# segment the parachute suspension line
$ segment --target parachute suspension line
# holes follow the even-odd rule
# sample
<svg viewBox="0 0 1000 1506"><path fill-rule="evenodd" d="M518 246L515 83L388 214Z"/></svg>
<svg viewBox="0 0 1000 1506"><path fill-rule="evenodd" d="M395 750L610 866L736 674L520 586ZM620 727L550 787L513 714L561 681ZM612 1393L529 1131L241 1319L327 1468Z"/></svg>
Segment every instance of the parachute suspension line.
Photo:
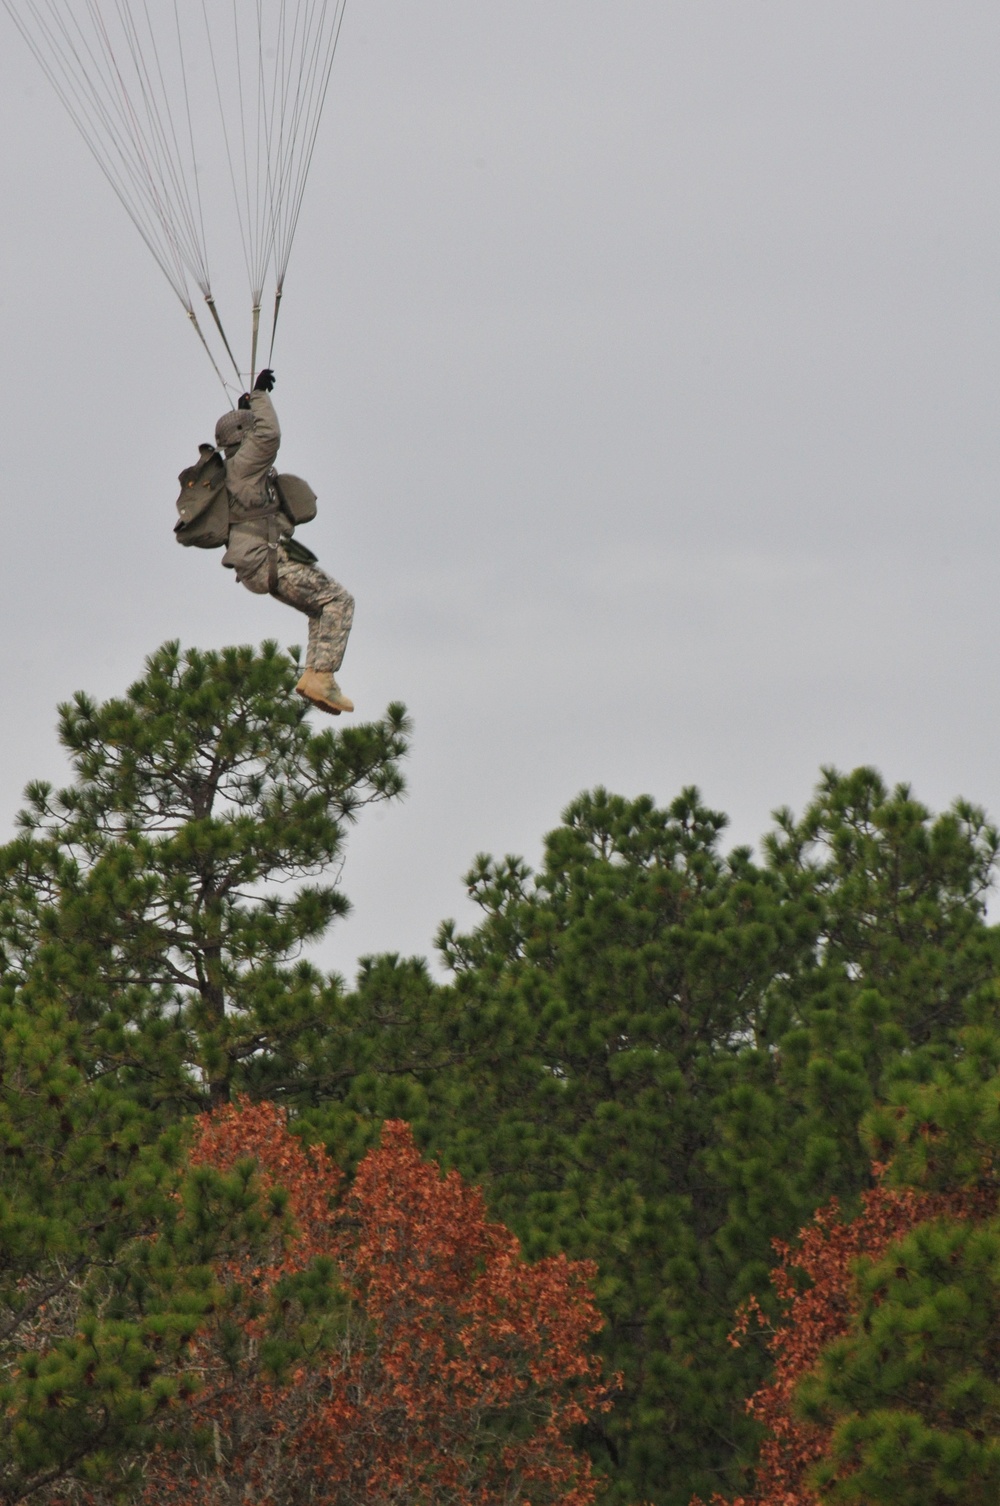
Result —
<svg viewBox="0 0 1000 1506"><path fill-rule="evenodd" d="M87 7L110 65L110 77L124 124L131 126L134 152L144 177L156 216L167 239L172 243L204 292L207 281L207 270L200 255L182 177L172 156L165 131L157 109L155 92L144 60L135 24L123 0L114 1L133 66L149 130L144 133L138 112L122 73L122 68L97 0L87 0ZM154 36L150 29L150 41L161 79L162 73ZM172 125L169 103L164 98L163 107Z"/></svg>
<svg viewBox="0 0 1000 1506"><path fill-rule="evenodd" d="M191 197L185 182L182 154L170 101L171 92L167 84L147 0L143 4L149 46L156 77L146 64L142 42L132 10L137 8L133 0L131 6L120 0L114 1L138 85L147 127L146 133L136 130L139 140L148 142L167 201L172 205L181 223L186 249L185 259L202 292L207 294L210 281L204 250L204 239L200 240ZM135 110L117 64L116 69L123 95L134 118ZM186 94L186 67L182 48L178 57L183 87ZM105 44L110 55L114 57L112 44L105 32ZM152 181L154 173L147 167Z"/></svg>
<svg viewBox="0 0 1000 1506"><path fill-rule="evenodd" d="M269 230L271 247L273 252L277 231L276 216L279 185L275 176L275 149L277 154L276 160L280 164L284 144L288 91L289 52L286 32L287 20L287 0L279 0L275 49L275 66L270 99L270 108L265 117L267 137L270 219ZM279 123L277 147L274 146L274 125L276 118Z"/></svg>
<svg viewBox="0 0 1000 1506"><path fill-rule="evenodd" d="M202 0L202 12L223 136L230 179L236 204L238 222L242 246L248 277L252 281L252 274L250 268L250 257L241 205L224 101L214 43L207 8L207 0Z"/></svg>
<svg viewBox="0 0 1000 1506"><path fill-rule="evenodd" d="M293 119L293 140L303 119L305 135L294 177L294 184L288 196L282 235L283 243L275 259L278 284L283 284L301 211L305 189L315 150L323 110L328 91L347 0L335 0L332 24L324 48L320 45L324 17L320 16L320 30L315 39L315 51L312 51L307 94L308 106L297 107ZM305 70L300 64L300 80Z"/></svg>
<svg viewBox="0 0 1000 1506"><path fill-rule="evenodd" d="M211 288L207 262L203 254L198 256L199 242L189 199L177 168L180 155L179 142L168 100L168 93L147 3L144 7L153 56L174 149L171 154L162 121L156 111L156 100L149 72L143 59L139 38L131 18L118 0L116 6L125 33L139 85L153 144L160 172L167 174L166 186L174 189L173 206L181 211L194 255L186 260L203 294L239 382L240 373L223 326ZM184 91L202 247L205 243L203 214L198 183L186 69L176 0L174 6L178 43L178 55ZM188 317L228 398L229 389L189 299L187 306ZM102 18L98 12L95 16L104 38L108 55L112 60L125 104L134 121L135 111L118 67ZM157 202L158 216L171 242L175 242L169 221ZM148 162L144 162L152 186L156 185ZM135 134L141 146L144 138L138 128Z"/></svg>
<svg viewBox="0 0 1000 1506"><path fill-rule="evenodd" d="M291 53L287 41L287 0L280 0L277 25L278 34L275 49L276 60L269 115L265 115L267 130L270 201L270 246L273 255L279 243L279 209L284 182L282 168L285 152L287 112L291 71L294 60L294 46L298 30L298 11L293 32ZM277 275L277 296L280 303L282 279ZM275 145L275 118L278 122L277 141Z"/></svg>
<svg viewBox="0 0 1000 1506"><path fill-rule="evenodd" d="M207 241L196 150L187 70L184 64L184 48L180 22L179 5L178 0L174 0L174 13L178 55L181 63L189 146L202 246L207 249ZM206 292L206 298L214 309L214 299L209 299Z"/></svg>
<svg viewBox="0 0 1000 1506"><path fill-rule="evenodd" d="M316 147L347 0L200 0L200 16L189 0L0 0L188 315L221 380L219 361L241 376L216 303L207 255L206 218L228 171L236 212L232 241L238 231L250 287L253 314L251 364L254 377L263 342L260 329L266 282L275 282L268 362L273 356L286 275ZM211 313L213 325L199 323L192 295L197 284ZM223 128L207 132L213 115ZM214 157L203 153L214 135Z"/></svg>
<svg viewBox="0 0 1000 1506"><path fill-rule="evenodd" d="M275 263L276 291L270 343L269 364L273 358L276 328L288 265L317 139L347 0L334 0L331 25L327 26L326 0L305 0L296 7L290 46L288 42L286 0L281 0L277 28L275 79L268 111L266 99L261 101L267 135L267 151L272 218L270 248Z"/></svg>
<svg viewBox="0 0 1000 1506"><path fill-rule="evenodd" d="M240 39L238 0L232 0L233 28L235 46L236 74L240 106L240 121L242 150L243 184L246 206L247 268L253 302L259 302L257 288L257 252L254 231L252 202L254 197L250 185L249 160L247 137L246 102L244 85L242 51ZM242 218L240 193L236 190L237 209Z"/></svg>
<svg viewBox="0 0 1000 1506"><path fill-rule="evenodd" d="M279 0L274 51L275 67L268 98L263 74L261 78L260 108L265 132L268 185L268 259L274 258L279 236L279 207L284 184L282 165L284 155L290 63L287 36L287 0ZM277 318L282 294L282 281L278 276L270 342L269 364L273 357Z"/></svg>
<svg viewBox="0 0 1000 1506"><path fill-rule="evenodd" d="M322 14L318 31L314 27L315 9L305 8L296 19L296 31L301 19L301 34L298 38L298 63L297 76L289 75L285 105L291 107L282 131L286 142L284 155L285 190L281 203L282 215L277 245L276 270L279 282L283 282L288 260L289 198L293 196L296 171L296 151L303 128L303 120L308 123L312 108L312 82L323 55L322 48Z"/></svg>
<svg viewBox="0 0 1000 1506"><path fill-rule="evenodd" d="M287 113L298 15L290 49L287 34L287 0L280 0L278 13L274 76L271 90L270 109L265 115L267 133L270 217L270 246L272 254L276 253L279 243L278 207L280 203L281 166L286 150ZM283 273L277 276L268 359L268 367L273 361L277 325L283 294ZM275 143L275 122L277 122L277 140Z"/></svg>
<svg viewBox="0 0 1000 1506"><path fill-rule="evenodd" d="M246 114L243 115L244 176L247 186L247 212L252 238L252 270L251 285L252 303L256 306L261 302L264 274L261 265L260 210L261 195L260 172L260 115L258 107L252 125L252 135L248 134ZM259 90L259 78L262 62L259 56L262 44L259 3L257 7L257 45L255 58L251 58L250 78L244 80L242 76L243 56L240 56L242 97L249 99L257 97ZM234 28L239 26L238 16L240 0L233 0ZM251 365L252 371L255 363L252 357Z"/></svg>
<svg viewBox="0 0 1000 1506"><path fill-rule="evenodd" d="M5 7L36 60L166 278L187 311L191 310L179 247L160 214L148 180L124 136L124 123L116 124L115 113L121 114L106 76L102 80L109 99L103 100L97 86L91 82L81 52L86 53L99 75L103 69L102 60L96 57L81 33L78 46L60 12L49 6L51 27L33 0L25 3L39 36L35 37L13 7L13 0L2 0ZM110 139L110 149L101 147L101 131Z"/></svg>
<svg viewBox="0 0 1000 1506"><path fill-rule="evenodd" d="M263 25L262 0L256 0L257 55L256 82L258 103L257 107L255 140L256 180L255 214L258 251L257 275L253 290L255 304L262 300L267 270L271 257L271 247L268 229L271 218L272 195L270 154L267 125L266 88L264 69L265 41ZM262 152L266 170L262 179Z"/></svg>

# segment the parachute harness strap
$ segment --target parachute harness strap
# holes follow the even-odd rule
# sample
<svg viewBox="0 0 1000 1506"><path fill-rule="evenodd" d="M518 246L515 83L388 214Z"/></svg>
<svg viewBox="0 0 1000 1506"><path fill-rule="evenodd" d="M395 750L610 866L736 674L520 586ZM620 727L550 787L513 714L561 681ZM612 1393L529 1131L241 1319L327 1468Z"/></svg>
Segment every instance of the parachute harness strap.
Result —
<svg viewBox="0 0 1000 1506"><path fill-rule="evenodd" d="M276 514L268 517L268 590L270 594L276 595L278 584L278 553L279 535Z"/></svg>

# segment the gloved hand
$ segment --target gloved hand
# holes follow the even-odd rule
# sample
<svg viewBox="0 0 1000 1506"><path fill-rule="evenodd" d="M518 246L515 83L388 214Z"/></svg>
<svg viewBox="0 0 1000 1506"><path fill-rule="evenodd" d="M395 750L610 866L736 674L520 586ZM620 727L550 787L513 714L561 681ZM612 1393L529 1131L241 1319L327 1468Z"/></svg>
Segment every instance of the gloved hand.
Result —
<svg viewBox="0 0 1000 1506"><path fill-rule="evenodd" d="M238 398L237 409L246 411L251 409L250 397L248 393L244 393Z"/></svg>
<svg viewBox="0 0 1000 1506"><path fill-rule="evenodd" d="M264 368L258 375L253 389L270 393L275 385L275 376L273 370L269 368Z"/></svg>

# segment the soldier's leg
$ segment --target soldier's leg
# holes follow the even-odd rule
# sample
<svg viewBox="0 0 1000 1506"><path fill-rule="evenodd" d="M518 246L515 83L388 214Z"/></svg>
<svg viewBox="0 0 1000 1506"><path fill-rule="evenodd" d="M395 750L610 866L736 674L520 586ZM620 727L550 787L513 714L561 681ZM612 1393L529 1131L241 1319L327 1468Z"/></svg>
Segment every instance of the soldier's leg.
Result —
<svg viewBox="0 0 1000 1506"><path fill-rule="evenodd" d="M323 572L317 565L289 560L282 555L279 559L277 588L274 593L278 599L308 615L310 619L306 664L307 669L323 673L334 673L340 668L353 621L354 599L346 588Z"/></svg>
<svg viewBox="0 0 1000 1506"><path fill-rule="evenodd" d="M354 609L354 600L350 593L338 583L330 580L338 593L324 604L322 611L310 620L307 651L307 666L322 672L336 672L341 666L353 621Z"/></svg>
<svg viewBox="0 0 1000 1506"><path fill-rule="evenodd" d="M342 661L353 618L354 602L349 592L315 565L287 559L282 550L279 554L276 586L273 594L280 600L307 614L310 619L306 667L296 687L297 693L324 711L336 715L354 710L353 704L336 683L335 673Z"/></svg>

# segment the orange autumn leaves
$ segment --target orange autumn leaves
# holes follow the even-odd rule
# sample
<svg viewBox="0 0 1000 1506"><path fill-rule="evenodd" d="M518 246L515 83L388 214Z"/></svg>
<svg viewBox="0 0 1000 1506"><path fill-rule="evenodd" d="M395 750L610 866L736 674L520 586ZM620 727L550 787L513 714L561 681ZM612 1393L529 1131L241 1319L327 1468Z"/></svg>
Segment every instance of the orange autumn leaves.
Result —
<svg viewBox="0 0 1000 1506"><path fill-rule="evenodd" d="M836 1200L819 1210L801 1233L795 1247L775 1241L779 1264L771 1273L772 1284L782 1306L782 1318L771 1328L753 1297L745 1304L731 1341L737 1346L755 1323L766 1331L774 1378L751 1397L746 1410L767 1429L755 1471L755 1492L729 1500L713 1494L711 1506L821 1506L821 1497L809 1486L813 1468L828 1454L833 1430L802 1418L795 1408L795 1393L802 1379L814 1370L827 1346L848 1332L857 1309L856 1267L861 1258L878 1261L892 1245L921 1223L944 1214L964 1216L977 1212L975 1198L964 1194L933 1194L881 1185L863 1195L860 1213L850 1222L842 1221ZM696 1498L690 1506L703 1506Z"/></svg>
<svg viewBox="0 0 1000 1506"><path fill-rule="evenodd" d="M166 1433L147 1468L146 1502L198 1506L237 1502L345 1506L363 1499L367 1506L480 1506L499 1500L590 1506L596 1492L588 1461L568 1443L569 1431L610 1404L588 1344L602 1322L589 1291L595 1268L557 1256L529 1266L509 1230L488 1221L480 1192L422 1159L405 1124L390 1121L349 1188L322 1149L303 1147L273 1104L243 1104L211 1114L199 1129L193 1163L255 1179L263 1236L233 1250L217 1270L219 1297L190 1357L189 1427Z"/></svg>

